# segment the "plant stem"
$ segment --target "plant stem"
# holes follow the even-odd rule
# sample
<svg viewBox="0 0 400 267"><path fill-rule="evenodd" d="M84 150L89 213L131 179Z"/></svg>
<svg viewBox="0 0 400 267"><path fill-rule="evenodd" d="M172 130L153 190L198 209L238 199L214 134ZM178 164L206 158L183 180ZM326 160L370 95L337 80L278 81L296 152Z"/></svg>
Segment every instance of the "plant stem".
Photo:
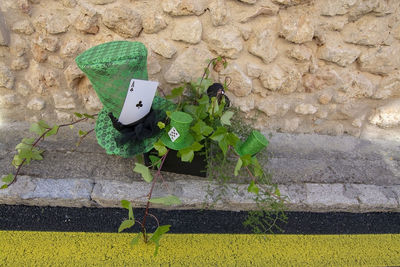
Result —
<svg viewBox="0 0 400 267"><path fill-rule="evenodd" d="M146 220L148 214L149 216L149 211L150 201L154 187L158 177L161 177L161 170L165 160L169 151L169 148L166 153L162 156L160 166L157 171L156 175L157 176L153 179L150 191L148 195L148 200L147 200L145 212L142 223L141 223L144 242L147 243L147 236L145 228Z"/></svg>
<svg viewBox="0 0 400 267"><path fill-rule="evenodd" d="M36 146L42 139L43 141L45 136L50 130L51 132L52 128L49 128L41 134L35 141L32 145L32 148ZM20 165L18 165L13 181L8 184L8 186L9 186L16 182L17 178L22 167L26 161L24 158ZM71 122L71 123L59 125L59 127L57 130L56 135L58 132L59 128L68 126L76 124L80 122L88 120L88 118L83 118L76 121ZM90 130L85 136L80 139L80 141L88 134L94 130ZM99 114L95 114L91 116L96 116Z"/></svg>

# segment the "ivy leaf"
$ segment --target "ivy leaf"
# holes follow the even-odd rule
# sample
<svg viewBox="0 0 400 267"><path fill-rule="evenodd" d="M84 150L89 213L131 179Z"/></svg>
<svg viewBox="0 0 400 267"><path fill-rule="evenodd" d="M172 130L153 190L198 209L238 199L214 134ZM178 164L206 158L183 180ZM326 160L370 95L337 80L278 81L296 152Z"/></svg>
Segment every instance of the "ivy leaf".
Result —
<svg viewBox="0 0 400 267"><path fill-rule="evenodd" d="M118 229L118 233L122 232L124 230L129 228L133 226L135 222L133 221L135 220L124 220L121 224Z"/></svg>
<svg viewBox="0 0 400 267"><path fill-rule="evenodd" d="M12 161L12 165L16 168L17 168L22 164L23 160L20 156L19 154L15 155L14 156L14 157Z"/></svg>
<svg viewBox="0 0 400 267"><path fill-rule="evenodd" d="M226 136L227 141L229 145L234 146L240 141L239 137L236 134L232 133L228 133Z"/></svg>
<svg viewBox="0 0 400 267"><path fill-rule="evenodd" d="M213 132L213 128L207 125L205 122L200 120L200 121L197 122L192 128L195 132L200 134L204 136L208 136Z"/></svg>
<svg viewBox="0 0 400 267"><path fill-rule="evenodd" d="M82 118L84 116L80 113L76 112L74 112L74 115L79 118Z"/></svg>
<svg viewBox="0 0 400 267"><path fill-rule="evenodd" d="M43 151L36 149L32 149L32 151L31 158L35 160L42 160L43 158L41 154Z"/></svg>
<svg viewBox="0 0 400 267"><path fill-rule="evenodd" d="M221 120L220 118L222 124L225 125L231 125L231 122L230 121L232 117L234 114L235 113L231 111L227 111L221 116Z"/></svg>
<svg viewBox="0 0 400 267"><path fill-rule="evenodd" d="M82 115L86 118L90 119L94 119L96 118L92 115L90 115L86 113L85 113Z"/></svg>
<svg viewBox="0 0 400 267"><path fill-rule="evenodd" d="M164 234L170 230L171 225L161 225L163 226L158 226L158 227L154 233L149 240L149 241L154 242L156 246L154 254L154 257L157 256L159 247L159 241L163 234Z"/></svg>
<svg viewBox="0 0 400 267"><path fill-rule="evenodd" d="M8 185L7 184L3 184L0 188L0 189L4 189L8 188Z"/></svg>
<svg viewBox="0 0 400 267"><path fill-rule="evenodd" d="M81 137L87 134L87 132L85 131L79 130L78 135L79 133L80 138Z"/></svg>
<svg viewBox="0 0 400 267"><path fill-rule="evenodd" d="M167 149L161 140L159 139L154 145L154 150L155 148L158 152L158 155L161 156L165 155L167 153Z"/></svg>
<svg viewBox="0 0 400 267"><path fill-rule="evenodd" d="M279 198L281 195L280 191L278 187L276 187L275 192L274 191L275 195L277 195Z"/></svg>
<svg viewBox="0 0 400 267"><path fill-rule="evenodd" d="M184 87L178 87L173 89L172 88L171 94L166 96L165 98L168 99L173 99L178 97L182 95L184 90Z"/></svg>
<svg viewBox="0 0 400 267"><path fill-rule="evenodd" d="M132 206L131 202L126 200L121 200L121 206L126 209L128 209L128 216L129 220L134 220L134 218Z"/></svg>
<svg viewBox="0 0 400 267"><path fill-rule="evenodd" d="M240 169L241 169L243 162L240 158L239 158L235 167L234 171L234 175L237 176Z"/></svg>
<svg viewBox="0 0 400 267"><path fill-rule="evenodd" d="M210 136L211 139L215 141L221 141L227 133L227 129L224 127L219 126L215 132Z"/></svg>
<svg viewBox="0 0 400 267"><path fill-rule="evenodd" d="M153 177L150 172L149 168L144 165L139 163L135 163L135 168L132 170L135 172L141 174L143 179L147 182L150 183L153 179Z"/></svg>
<svg viewBox="0 0 400 267"><path fill-rule="evenodd" d="M140 238L140 237L142 234L140 231L131 241L130 243L131 247L135 246L138 242Z"/></svg>
<svg viewBox="0 0 400 267"><path fill-rule="evenodd" d="M163 122L159 121L157 124L157 125L160 129L164 129L165 128L165 124Z"/></svg>
<svg viewBox="0 0 400 267"><path fill-rule="evenodd" d="M51 128L45 121L41 120L38 122L38 124L41 128L50 129Z"/></svg>
<svg viewBox="0 0 400 267"><path fill-rule="evenodd" d="M243 162L243 166L245 167L250 165L252 163L252 159L250 154L246 154L240 157Z"/></svg>
<svg viewBox="0 0 400 267"><path fill-rule="evenodd" d="M56 125L48 132L47 132L45 136L47 137L53 135L57 134L59 127L60 126Z"/></svg>
<svg viewBox="0 0 400 267"><path fill-rule="evenodd" d="M23 138L21 142L22 143L29 144L33 144L35 140L35 138Z"/></svg>
<svg viewBox="0 0 400 267"><path fill-rule="evenodd" d="M25 159L27 164L29 164L32 158L33 151L30 149L23 148L25 149L19 149L19 154L18 154L21 159Z"/></svg>
<svg viewBox="0 0 400 267"><path fill-rule="evenodd" d="M254 168L254 174L257 178L258 177L262 176L264 172L263 171L263 170L256 157L252 157L252 164Z"/></svg>
<svg viewBox="0 0 400 267"><path fill-rule="evenodd" d="M157 167L158 170L161 164L160 158L156 156L152 155L149 156L149 157L152 163L152 165Z"/></svg>
<svg viewBox="0 0 400 267"><path fill-rule="evenodd" d="M258 195L259 191L259 189L257 185L256 186L254 181L251 181L251 182L247 190L249 190L247 191L255 194Z"/></svg>
<svg viewBox="0 0 400 267"><path fill-rule="evenodd" d="M204 146L197 142L194 142L190 147L179 150L178 153L180 156L182 161L186 162L190 162L193 160L194 156L194 151L200 151Z"/></svg>
<svg viewBox="0 0 400 267"><path fill-rule="evenodd" d="M224 155L226 155L228 148L228 143L226 138L224 137L223 139L218 142L218 144L222 151Z"/></svg>
<svg viewBox="0 0 400 267"><path fill-rule="evenodd" d="M38 123L33 123L30 128L30 130L29 128L30 132L33 132L39 135L42 135L46 129L42 128Z"/></svg>
<svg viewBox="0 0 400 267"><path fill-rule="evenodd" d="M17 150L27 149L31 149L32 147L32 145L31 144L27 144L22 142L18 144L17 145L15 148Z"/></svg>
<svg viewBox="0 0 400 267"><path fill-rule="evenodd" d="M152 198L149 200L150 202L155 204L172 205L180 205L182 203L180 199L177 197L173 195L169 195L165 197Z"/></svg>
<svg viewBox="0 0 400 267"><path fill-rule="evenodd" d="M14 175L10 174L7 175L2 178L2 181L7 184L10 184L14 179Z"/></svg>
<svg viewBox="0 0 400 267"><path fill-rule="evenodd" d="M179 151L179 155L180 155L182 161L185 162L191 162L193 160L194 156L194 151L189 148L185 148L187 149L183 149Z"/></svg>

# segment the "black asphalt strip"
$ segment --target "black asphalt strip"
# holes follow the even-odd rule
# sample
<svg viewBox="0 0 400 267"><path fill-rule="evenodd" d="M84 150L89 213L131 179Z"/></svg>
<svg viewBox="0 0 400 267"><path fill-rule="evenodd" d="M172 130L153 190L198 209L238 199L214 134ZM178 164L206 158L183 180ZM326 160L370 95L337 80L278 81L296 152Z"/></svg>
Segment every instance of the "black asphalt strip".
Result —
<svg viewBox="0 0 400 267"><path fill-rule="evenodd" d="M82 208L48 207L0 205L0 230L50 231L77 232L116 232L122 220L127 219L127 210L116 208ZM355 213L337 212L322 213L300 212L287 212L287 223L278 224L284 230L283 234L400 234L400 213L388 212ZM152 209L151 213L159 219L161 224L168 224L172 225L170 233L252 233L250 229L242 225L247 216L247 212L203 210L170 210ZM141 219L145 209L134 209L136 219ZM155 221L149 219L148 231L154 231ZM139 227L136 225L127 232L139 232Z"/></svg>

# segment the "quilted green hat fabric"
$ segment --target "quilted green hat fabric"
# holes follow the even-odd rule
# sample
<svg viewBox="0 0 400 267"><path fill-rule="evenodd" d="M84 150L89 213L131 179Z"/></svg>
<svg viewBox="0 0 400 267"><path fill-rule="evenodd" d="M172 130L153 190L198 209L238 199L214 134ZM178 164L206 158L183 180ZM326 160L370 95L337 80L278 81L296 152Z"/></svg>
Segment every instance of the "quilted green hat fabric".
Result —
<svg viewBox="0 0 400 267"><path fill-rule="evenodd" d="M107 154L114 154L127 158L150 151L157 140L161 136L162 132L141 141L132 141L122 144L118 143L121 133L113 127L113 124L109 116L110 111L115 118L119 118L128 90L131 79L148 80L147 67L147 49L141 42L119 41L115 41L98 45L87 50L81 54L75 59L78 66L87 76L92 84L95 91L103 105L103 109L99 114L97 119L95 128L96 136L99 145L105 149ZM156 111L157 119L162 120L166 117L165 111L174 109L174 104L160 97L156 96L153 101L152 105L152 109Z"/></svg>
<svg viewBox="0 0 400 267"><path fill-rule="evenodd" d="M268 141L264 135L258 131L253 130L246 140L242 143L240 143L238 148L236 151L240 156L247 155L245 154L249 154L252 156L258 153L259 152L268 145Z"/></svg>
<svg viewBox="0 0 400 267"><path fill-rule="evenodd" d="M117 118L119 118L128 90L129 85L132 78L143 80L148 80L147 67L147 49L141 42L119 41L114 41L95 46L87 50L78 56L75 61L80 69L86 74L104 107L109 111Z"/></svg>
<svg viewBox="0 0 400 267"><path fill-rule="evenodd" d="M171 114L171 120L169 129L161 137L162 142L169 148L176 150L180 150L189 146L194 142L194 138L189 132L190 126L193 120L190 114L184 112L176 111Z"/></svg>

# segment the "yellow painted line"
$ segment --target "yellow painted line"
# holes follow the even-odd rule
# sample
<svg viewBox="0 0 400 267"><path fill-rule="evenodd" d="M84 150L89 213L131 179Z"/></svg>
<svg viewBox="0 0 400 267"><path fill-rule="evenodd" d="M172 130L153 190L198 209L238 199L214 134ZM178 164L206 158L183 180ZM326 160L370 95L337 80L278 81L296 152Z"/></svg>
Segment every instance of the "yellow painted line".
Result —
<svg viewBox="0 0 400 267"><path fill-rule="evenodd" d="M400 234L364 235L275 235L264 238L258 235L232 234L167 234L160 241L161 245L158 256L153 258L154 246L142 243L130 249L129 243L134 234L129 234L66 232L0 231L0 266L151 266L389 266L400 265Z"/></svg>

